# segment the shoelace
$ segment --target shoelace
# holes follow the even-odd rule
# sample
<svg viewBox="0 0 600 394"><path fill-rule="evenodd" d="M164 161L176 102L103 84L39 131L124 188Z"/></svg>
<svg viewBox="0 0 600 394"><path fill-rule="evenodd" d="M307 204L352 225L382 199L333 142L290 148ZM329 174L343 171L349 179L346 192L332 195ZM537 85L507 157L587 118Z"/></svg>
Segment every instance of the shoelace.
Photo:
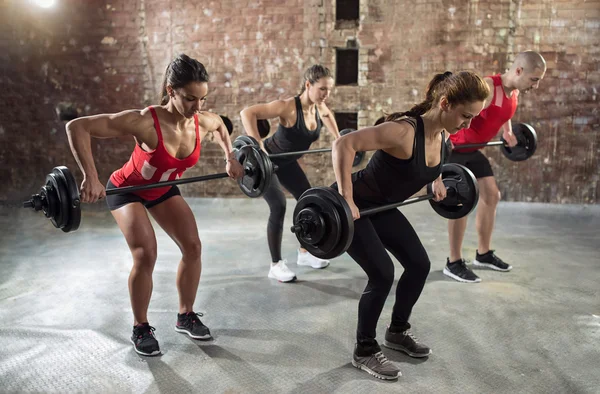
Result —
<svg viewBox="0 0 600 394"><path fill-rule="evenodd" d="M389 363L389 361L385 355L381 352L378 352L374 354L374 356L381 365L385 365Z"/></svg>
<svg viewBox="0 0 600 394"><path fill-rule="evenodd" d="M418 340L410 331L406 330L403 334L410 337L412 339L418 344L419 342Z"/></svg>
<svg viewBox="0 0 600 394"><path fill-rule="evenodd" d="M287 273L291 273L291 270L287 267L286 263L288 262L285 260L283 260L279 263L281 271Z"/></svg>
<svg viewBox="0 0 600 394"><path fill-rule="evenodd" d="M193 323L198 322L201 320L195 318L198 317L202 317L204 316L203 313L196 312L192 312L185 315L187 319L191 320L192 322Z"/></svg>
<svg viewBox="0 0 600 394"><path fill-rule="evenodd" d="M155 330L155 328L151 326L147 326L148 328L148 329L143 331L138 335L138 339L141 339L145 337L150 337L154 338L154 334L153 333Z"/></svg>

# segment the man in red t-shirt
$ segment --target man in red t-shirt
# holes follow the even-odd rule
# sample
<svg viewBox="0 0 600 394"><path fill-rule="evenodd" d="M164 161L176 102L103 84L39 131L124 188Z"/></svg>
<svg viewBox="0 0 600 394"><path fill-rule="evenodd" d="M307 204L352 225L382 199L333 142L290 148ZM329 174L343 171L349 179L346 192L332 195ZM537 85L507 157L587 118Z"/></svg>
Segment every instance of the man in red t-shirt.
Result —
<svg viewBox="0 0 600 394"><path fill-rule="evenodd" d="M502 129L502 136L509 146L514 146L518 143L512 132L511 119L516 111L519 93L526 93L533 89L537 89L546 71L546 62L538 52L526 51L518 54L509 70L504 73L484 78L490 89L490 94L484 108L479 115L473 118L469 126L450 136L454 150L449 159L450 162L464 165L471 170L477 179L479 188L479 198L476 216L476 226L479 237L474 266L482 266L504 272L513 268L496 256L490 246L497 205L500 199L500 193L487 157L477 148L460 149L460 145L482 143L487 143ZM461 253L462 244L467 224L467 217L455 220L449 220L448 226L450 250L450 254L443 272L447 276L461 282L481 282L480 278L467 267Z"/></svg>

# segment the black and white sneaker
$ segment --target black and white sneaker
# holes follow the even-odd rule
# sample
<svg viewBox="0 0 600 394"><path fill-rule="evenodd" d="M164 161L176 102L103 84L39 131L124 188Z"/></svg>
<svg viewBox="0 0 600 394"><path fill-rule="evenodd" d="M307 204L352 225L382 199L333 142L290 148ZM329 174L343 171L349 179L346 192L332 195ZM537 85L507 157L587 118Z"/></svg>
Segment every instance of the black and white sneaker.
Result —
<svg viewBox="0 0 600 394"><path fill-rule="evenodd" d="M503 272L507 272L511 270L512 266L506 263L494 254L494 250L491 250L486 253L480 255L476 250L476 257L473 263L476 266L484 267Z"/></svg>
<svg viewBox="0 0 600 394"><path fill-rule="evenodd" d="M133 328L133 333L130 339L132 344L134 345L134 350L139 354L145 356L155 356L161 353L158 342L154 334L155 328L150 326L148 323L143 323L138 325Z"/></svg>
<svg viewBox="0 0 600 394"><path fill-rule="evenodd" d="M471 270L467 267L464 259L461 259L454 262L450 262L447 258L447 263L443 271L443 274L457 281L467 283L474 283L481 282L481 279Z"/></svg>
<svg viewBox="0 0 600 394"><path fill-rule="evenodd" d="M209 329L203 324L199 318L204 315L200 313L190 312L183 314L178 314L177 325L176 323L175 330L178 332L184 333L195 339L207 340L212 338Z"/></svg>

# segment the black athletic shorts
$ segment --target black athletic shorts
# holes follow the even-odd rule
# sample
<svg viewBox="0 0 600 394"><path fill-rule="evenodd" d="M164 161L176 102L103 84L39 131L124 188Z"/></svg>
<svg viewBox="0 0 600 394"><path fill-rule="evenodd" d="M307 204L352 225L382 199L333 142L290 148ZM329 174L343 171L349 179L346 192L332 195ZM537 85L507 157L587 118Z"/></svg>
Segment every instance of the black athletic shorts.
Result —
<svg viewBox="0 0 600 394"><path fill-rule="evenodd" d="M472 172L477 179L492 176L494 175L489 161L485 155L479 150L472 152L462 153L454 151L451 154L447 162L454 163L463 165L466 167Z"/></svg>
<svg viewBox="0 0 600 394"><path fill-rule="evenodd" d="M154 200L146 200L137 195L133 193L118 194L106 195L106 201L108 206L111 211L119 208L130 203L136 202L140 202L148 209L149 209L166 200L172 197L177 195L181 195L179 188L176 186L171 186L168 192L164 194L160 197ZM109 180L106 185L106 189L117 187Z"/></svg>

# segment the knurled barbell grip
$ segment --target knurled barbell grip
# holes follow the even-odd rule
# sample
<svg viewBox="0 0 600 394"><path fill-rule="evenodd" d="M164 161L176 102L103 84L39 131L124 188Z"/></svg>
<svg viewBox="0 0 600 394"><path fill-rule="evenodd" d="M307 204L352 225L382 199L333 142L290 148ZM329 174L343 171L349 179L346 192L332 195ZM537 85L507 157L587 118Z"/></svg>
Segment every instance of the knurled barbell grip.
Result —
<svg viewBox="0 0 600 394"><path fill-rule="evenodd" d="M230 176L226 173L217 173L219 174L214 174L202 176L178 179L170 181L167 181L143 185L130 186L106 189L106 195L121 194L137 191L158 188L162 187L182 184L205 181L215 179L226 178ZM252 175L249 170L245 170L245 175Z"/></svg>
<svg viewBox="0 0 600 394"><path fill-rule="evenodd" d="M361 217L367 216L399 207L402 206L407 205L418 202L433 199L435 196L431 193L425 195L416 197L402 201L402 202L390 204L368 209L359 211ZM446 187L447 195L455 195L455 189Z"/></svg>

